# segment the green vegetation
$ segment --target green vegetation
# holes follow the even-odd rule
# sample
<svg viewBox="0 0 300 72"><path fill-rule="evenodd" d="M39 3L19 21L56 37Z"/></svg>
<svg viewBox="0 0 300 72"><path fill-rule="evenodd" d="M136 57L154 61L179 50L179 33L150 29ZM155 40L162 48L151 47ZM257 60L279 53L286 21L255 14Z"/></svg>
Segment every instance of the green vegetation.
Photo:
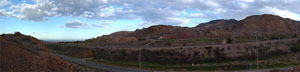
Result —
<svg viewBox="0 0 300 72"><path fill-rule="evenodd" d="M19 32L14 32L14 35L23 35Z"/></svg>
<svg viewBox="0 0 300 72"><path fill-rule="evenodd" d="M85 40L85 42L107 42L113 40L109 38L93 38L91 39Z"/></svg>
<svg viewBox="0 0 300 72"><path fill-rule="evenodd" d="M139 40L137 41L145 41L146 39L141 37L137 39Z"/></svg>
<svg viewBox="0 0 300 72"><path fill-rule="evenodd" d="M232 39L231 38L227 38L227 42L225 42L229 44L232 43Z"/></svg>
<svg viewBox="0 0 300 72"><path fill-rule="evenodd" d="M243 61L245 60L237 62L235 61L228 61L216 63L216 62L198 63L195 64L195 66L192 66L192 64L165 64L146 62L142 61L142 67L143 69L160 70L180 70L195 71L199 70L206 71L212 71L219 70L232 71L247 70L256 69L257 67L256 62L255 60ZM260 69L279 68L292 66L296 66L300 65L300 61L294 62L288 62L289 60L284 59L287 58L295 56L296 54L292 53L294 54L287 54L275 57L273 57L269 59L265 59L259 60L265 63L260 63L259 66ZM106 60L90 59L92 60L87 60L89 61L98 63L102 64L118 66L122 67L137 68L139 67L139 62L135 61L136 62L130 61L116 61Z"/></svg>
<svg viewBox="0 0 300 72"><path fill-rule="evenodd" d="M21 41L26 42L31 42L31 39L26 37L27 38L22 38Z"/></svg>
<svg viewBox="0 0 300 72"><path fill-rule="evenodd" d="M201 54L201 51L197 51L187 52L189 54L184 54L179 52L185 52L193 48L186 49L182 48L174 49L161 49L157 50L143 49L141 51L141 55L142 67L147 69L156 70L186 70L190 71L199 70L205 70L210 71L217 70L221 69L222 70L230 71L254 69L256 68L256 62L251 55L243 57L232 58L228 58L224 52L226 50L230 50L237 49L234 47L229 47L231 46L222 47L208 46L204 48L204 54ZM109 48L99 48L93 51L93 59L89 60L90 61L99 63L104 64L120 66L125 67L130 67L139 68L139 58L138 50L134 49L120 48L115 49ZM262 51L267 51L268 47L264 47L267 45L260 44L260 46L265 48L260 48L260 59L261 63L259 64L260 68L277 68L291 66L300 64L300 60L298 58L296 61L294 57L298 57L300 48L299 49L299 44L295 44L289 49L294 52L290 53L278 51L271 54L266 54ZM78 43L62 43L60 44L47 44L49 49L56 50L61 53L69 56L76 57L75 55L82 51L87 49L82 46L78 45ZM238 46L237 50L241 50L242 47ZM195 63L194 67L191 63ZM227 41L231 41L228 38ZM274 42L277 43L282 43L280 42ZM81 45L86 45L85 43ZM246 50L250 49L248 47ZM269 45L273 43L267 44ZM196 41L198 40L193 40ZM159 42L162 43L164 42Z"/></svg>
<svg viewBox="0 0 300 72"><path fill-rule="evenodd" d="M68 56L75 57L79 57L75 55L79 55L77 54L80 53L80 52L88 50L89 49L82 48L84 47L72 46L63 46L59 44L46 44L47 47L51 50L53 50L57 53L63 54Z"/></svg>
<svg viewBox="0 0 300 72"><path fill-rule="evenodd" d="M290 48L291 51L294 52L300 52L300 45L298 44L293 44Z"/></svg>
<svg viewBox="0 0 300 72"><path fill-rule="evenodd" d="M288 36L286 35L279 34L275 35L271 35L270 38L271 40L275 40L288 38Z"/></svg>

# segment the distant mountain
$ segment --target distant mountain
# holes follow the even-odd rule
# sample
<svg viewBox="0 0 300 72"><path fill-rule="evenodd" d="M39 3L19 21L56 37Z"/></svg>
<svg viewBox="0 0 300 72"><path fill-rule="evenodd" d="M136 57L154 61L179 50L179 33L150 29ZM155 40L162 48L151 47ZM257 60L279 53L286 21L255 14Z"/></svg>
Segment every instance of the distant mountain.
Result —
<svg viewBox="0 0 300 72"><path fill-rule="evenodd" d="M6 34L0 35L0 70L3 72L16 72L20 71L25 72L30 72L34 71L41 72L47 71L48 72L74 72L75 70L72 65L72 63L70 63L61 59L60 57L54 55L50 55L48 48L45 46L43 42L33 37L24 35L18 32L14 33L16 34Z"/></svg>
<svg viewBox="0 0 300 72"><path fill-rule="evenodd" d="M142 29L138 29L132 32L120 33L112 33L111 35L107 35L113 37L117 34L122 34L115 37L133 37L137 38L156 39L174 39L195 38L204 38L202 37L208 38L206 37L213 38L226 38L234 36L237 37L246 37L261 36L282 35L291 36L296 34L296 32L300 32L300 22L298 21L292 20L288 18L283 18L279 16L268 14L265 14L261 15L255 15L247 17L244 19L239 21L232 19L227 20L223 19L215 20L205 23L200 24L195 27L190 28L186 27L173 26L167 25L157 25ZM108 36L101 36L103 37L98 37L100 38L104 38Z"/></svg>
<svg viewBox="0 0 300 72"><path fill-rule="evenodd" d="M167 37L171 35L177 35L184 32L188 32L186 31L190 29L188 28L176 26L166 25L154 25L156 26L151 26L151 27L138 30L135 31L127 35L128 36L140 38L144 38L157 39L161 37Z"/></svg>
<svg viewBox="0 0 300 72"><path fill-rule="evenodd" d="M129 34L130 33L132 32L130 31L118 31L120 32L115 32L109 35L104 35L101 37L106 38L110 38L123 37Z"/></svg>

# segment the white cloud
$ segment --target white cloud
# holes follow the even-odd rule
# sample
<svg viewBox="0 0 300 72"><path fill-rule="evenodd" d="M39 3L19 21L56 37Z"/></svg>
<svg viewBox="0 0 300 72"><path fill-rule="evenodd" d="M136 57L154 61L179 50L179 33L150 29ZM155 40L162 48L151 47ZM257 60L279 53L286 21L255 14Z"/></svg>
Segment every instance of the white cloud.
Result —
<svg viewBox="0 0 300 72"><path fill-rule="evenodd" d="M190 14L190 18L201 18L205 15L202 13L190 13L189 16Z"/></svg>
<svg viewBox="0 0 300 72"><path fill-rule="evenodd" d="M190 19L189 18L168 18L168 22L166 22L165 24L179 24L179 26L183 26L184 24L186 24L190 22ZM169 22L169 23L168 23Z"/></svg>
<svg viewBox="0 0 300 72"><path fill-rule="evenodd" d="M28 4L24 3L16 5L11 5L10 8L12 11L10 12L5 12L7 13L6 16L14 17L17 18L26 20L35 21L47 21L48 19L48 17L52 17L58 14L55 13L57 12L52 11L54 6L53 7L53 3L48 1L44 1L46 2L39 2L36 4Z"/></svg>
<svg viewBox="0 0 300 72"><path fill-rule="evenodd" d="M70 21L66 22L65 26L62 27L65 27L79 29L85 29L98 28L102 28L106 25L112 24L110 23L112 22L107 22L101 21L100 23L96 24L89 24L85 22L81 22L80 20L72 20L74 21Z"/></svg>
<svg viewBox="0 0 300 72"><path fill-rule="evenodd" d="M227 19L230 18L241 19L245 17L250 15L268 13L275 14L289 18L296 19L300 12L299 0L162 0L164 1L158 0L34 0L35 4L22 3L9 6L9 9L0 10L0 16L6 16L13 17L26 20L35 21L47 21L47 19L51 17L62 16L66 16L86 18L90 19L105 20L112 20L133 19L141 19L144 21L143 24L158 24L181 25L189 22L190 18L197 18L216 19L223 18ZM195 11L201 11L201 13L191 13L185 12L186 10ZM271 7L274 8L269 11L260 11L267 7ZM190 17L180 17L183 15L190 15ZM0 2L4 2L8 0L4 0Z"/></svg>
<svg viewBox="0 0 300 72"><path fill-rule="evenodd" d="M254 2L254 0L242 0L240 1L247 2Z"/></svg>
<svg viewBox="0 0 300 72"><path fill-rule="evenodd" d="M72 28L87 28L88 24L81 22L78 20L73 20L75 21L70 21L66 22L65 27Z"/></svg>
<svg viewBox="0 0 300 72"><path fill-rule="evenodd" d="M7 0L4 0L0 1L0 7L6 6L7 5L12 4L12 2Z"/></svg>
<svg viewBox="0 0 300 72"><path fill-rule="evenodd" d="M209 6L215 7L219 7L220 5L216 2L215 2L212 0L208 0L204 2Z"/></svg>
<svg viewBox="0 0 300 72"><path fill-rule="evenodd" d="M285 18L290 18L296 20L300 20L300 15L289 11L287 10L282 10L275 8L269 7L265 7L267 8L264 8L260 11L267 12L273 14L275 14Z"/></svg>

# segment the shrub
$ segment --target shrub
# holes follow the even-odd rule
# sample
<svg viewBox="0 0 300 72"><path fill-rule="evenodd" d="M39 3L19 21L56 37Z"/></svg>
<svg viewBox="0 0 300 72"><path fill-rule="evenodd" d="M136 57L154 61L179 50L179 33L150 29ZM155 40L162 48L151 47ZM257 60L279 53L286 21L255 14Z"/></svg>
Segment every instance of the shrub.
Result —
<svg viewBox="0 0 300 72"><path fill-rule="evenodd" d="M300 52L300 45L295 44L291 46L290 49L292 52Z"/></svg>
<svg viewBox="0 0 300 72"><path fill-rule="evenodd" d="M139 38L138 37L138 41L145 41L147 39L145 38L141 38L143 37Z"/></svg>
<svg viewBox="0 0 300 72"><path fill-rule="evenodd" d="M23 35L19 32L14 32L15 35Z"/></svg>
<svg viewBox="0 0 300 72"><path fill-rule="evenodd" d="M293 38L297 38L297 34L295 34L291 37Z"/></svg>
<svg viewBox="0 0 300 72"><path fill-rule="evenodd" d="M283 39L288 37L286 35L282 35L278 34L280 35L271 35L270 39L272 40Z"/></svg>
<svg viewBox="0 0 300 72"><path fill-rule="evenodd" d="M31 42L31 39L26 37L27 38L22 38L21 41L27 42Z"/></svg>
<svg viewBox="0 0 300 72"><path fill-rule="evenodd" d="M229 44L232 43L232 39L228 38L227 37L227 42L225 42Z"/></svg>
<svg viewBox="0 0 300 72"><path fill-rule="evenodd" d="M121 56L127 56L127 53L125 49L122 49Z"/></svg>
<svg viewBox="0 0 300 72"><path fill-rule="evenodd" d="M204 38L202 39L204 43L209 43L213 42L213 40L209 38Z"/></svg>

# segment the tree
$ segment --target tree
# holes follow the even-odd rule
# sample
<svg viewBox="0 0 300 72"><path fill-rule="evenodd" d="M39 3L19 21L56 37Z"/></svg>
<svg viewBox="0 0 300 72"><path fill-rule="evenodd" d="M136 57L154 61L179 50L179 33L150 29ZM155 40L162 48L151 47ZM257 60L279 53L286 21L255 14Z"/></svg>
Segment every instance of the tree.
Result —
<svg viewBox="0 0 300 72"><path fill-rule="evenodd" d="M294 44L295 45L291 45L293 46L289 49L293 52L300 52L300 45Z"/></svg>
<svg viewBox="0 0 300 72"><path fill-rule="evenodd" d="M227 44L232 43L232 39L228 38L227 37L227 42L225 43L229 43Z"/></svg>
<svg viewBox="0 0 300 72"><path fill-rule="evenodd" d="M21 33L17 31L18 32L14 32L15 35L23 35Z"/></svg>

